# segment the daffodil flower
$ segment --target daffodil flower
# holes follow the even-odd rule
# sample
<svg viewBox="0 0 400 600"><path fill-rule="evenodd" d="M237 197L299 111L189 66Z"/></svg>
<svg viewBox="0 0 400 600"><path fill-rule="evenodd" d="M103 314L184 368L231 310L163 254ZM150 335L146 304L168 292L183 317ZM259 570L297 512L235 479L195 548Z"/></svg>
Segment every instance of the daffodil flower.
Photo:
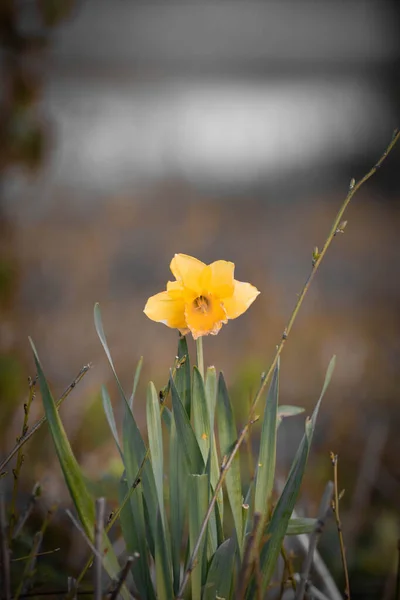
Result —
<svg viewBox="0 0 400 600"><path fill-rule="evenodd" d="M144 309L145 314L152 320L163 323L169 327L178 329L184 335L191 332L194 339L210 334L216 335L224 324L230 319L234 319L244 313L253 302L260 292L251 284L234 280L235 263L219 260L207 265L193 257L183 254L176 254L170 263L170 268L177 281L168 282L166 290L149 298Z"/></svg>

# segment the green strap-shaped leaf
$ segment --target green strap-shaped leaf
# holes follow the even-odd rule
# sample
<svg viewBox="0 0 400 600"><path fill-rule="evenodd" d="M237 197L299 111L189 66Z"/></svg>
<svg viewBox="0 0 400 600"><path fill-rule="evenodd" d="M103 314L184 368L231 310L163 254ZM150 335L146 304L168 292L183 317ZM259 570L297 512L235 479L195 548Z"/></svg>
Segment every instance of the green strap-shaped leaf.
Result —
<svg viewBox="0 0 400 600"><path fill-rule="evenodd" d="M192 474L202 474L204 471L204 462L195 434L193 430L186 411L184 408L173 379L170 378L173 412L179 444L187 464L188 472Z"/></svg>
<svg viewBox="0 0 400 600"><path fill-rule="evenodd" d="M286 530L286 535L296 535L307 534L312 533L315 529L318 520L315 518L291 518L288 523L287 532Z"/></svg>
<svg viewBox="0 0 400 600"><path fill-rule="evenodd" d="M149 561L149 553L146 540L146 530L143 503L143 495L141 486L139 484L128 501L122 509L120 515L121 530L126 546L127 552L135 558L131 569L134 581L141 597L151 600L155 600L155 595L148 565ZM130 487L126 478L126 474L124 474L120 481L119 490L119 502L122 503Z"/></svg>
<svg viewBox="0 0 400 600"><path fill-rule="evenodd" d="M186 337L180 335L178 345L178 363L179 367L176 369L175 380L175 384L184 407L190 420L191 414L191 373L190 360Z"/></svg>
<svg viewBox="0 0 400 600"><path fill-rule="evenodd" d="M96 330L105 352L119 389L124 408L123 429L123 452L124 460L128 481L133 482L139 467L146 453L146 447L137 424L118 377L113 362L104 331L99 304L96 303L94 309L94 320ZM146 460L142 472L142 480L144 496L148 512L151 516L157 514L158 506L157 494L151 464ZM154 542L156 531L156 523L155 519L150 519L150 527L152 534L152 538L149 542L152 553L154 554ZM135 377L137 385L138 375L138 369ZM138 368L140 373L141 364L139 360Z"/></svg>
<svg viewBox="0 0 400 600"><path fill-rule="evenodd" d="M131 395L128 402L131 409L132 411L133 404L135 397L137 388L139 381L143 363L143 357L141 357L138 362L135 372L133 386Z"/></svg>
<svg viewBox="0 0 400 600"><path fill-rule="evenodd" d="M210 440L212 433L210 429L210 421L203 379L198 368L193 366L192 393L192 410L191 408L194 429L199 447L202 454L204 463L206 463L208 459L210 448Z"/></svg>
<svg viewBox="0 0 400 600"><path fill-rule="evenodd" d="M220 373L218 384L218 401L216 407L220 449L222 458L229 455L233 447L237 440L237 433L235 421L231 403L225 381L222 373ZM242 551L243 537L243 526L242 505L243 501L239 454L237 452L227 473L225 481L230 505L232 513L240 552Z"/></svg>
<svg viewBox="0 0 400 600"><path fill-rule="evenodd" d="M105 415L117 447L122 458L122 453L120 445L119 438L116 426L114 414L110 397L108 393L107 388L103 385L101 389L102 402Z"/></svg>
<svg viewBox="0 0 400 600"><path fill-rule="evenodd" d="M163 444L161 424L160 407L156 389L153 383L150 381L147 391L147 401L146 405L147 423L151 461L157 493L159 507L159 511L161 515L162 522L164 523L164 469Z"/></svg>
<svg viewBox="0 0 400 600"><path fill-rule="evenodd" d="M277 420L277 416L279 389L279 375L280 363L279 357L276 366L274 370L267 396L260 440L260 447L257 468L255 495L255 506L254 510L262 515L262 518L265 523L270 511L270 503L273 487L275 474L276 456Z"/></svg>
<svg viewBox="0 0 400 600"><path fill-rule="evenodd" d="M33 351L45 413L56 451L64 477L85 533L92 542L94 538L95 516L95 508L93 500L87 489L79 466L74 455L48 385L33 341L29 338L30 343ZM118 576L119 566L118 561L107 535L104 533L103 540L104 555L103 564L110 577ZM129 599L129 593L125 586L122 592L124 598Z"/></svg>
<svg viewBox="0 0 400 600"><path fill-rule="evenodd" d="M217 377L215 367L208 367L206 372L205 385L205 391L208 410L210 421L210 430L214 432L214 423L215 411L217 399Z"/></svg>
<svg viewBox="0 0 400 600"><path fill-rule="evenodd" d="M234 579L233 575L236 544L234 538L229 538L219 546L213 557L208 571L207 578L203 593L202 600L214 600L218 598L230 599L232 584Z"/></svg>
<svg viewBox="0 0 400 600"><path fill-rule="evenodd" d="M208 477L205 473L204 475L189 475L188 482L188 491L189 533L190 553L191 555L197 542L203 520L208 508L209 500L209 482ZM192 600L201 600L201 592L206 563L204 550L207 537L207 531L203 538L198 552L195 566L191 574Z"/></svg>
<svg viewBox="0 0 400 600"><path fill-rule="evenodd" d="M155 570L156 580L157 600L171 600L173 597L172 574L171 569L171 561L167 543L163 521L159 511L157 517L157 530L155 544Z"/></svg>
<svg viewBox="0 0 400 600"><path fill-rule="evenodd" d="M173 572L173 582L174 594L177 595L180 585L180 577L182 542L187 504L187 489L188 467L180 445L173 415L171 413L170 444L169 467L169 493L170 515L171 549Z"/></svg>
<svg viewBox="0 0 400 600"><path fill-rule="evenodd" d="M311 418L306 421L305 433L299 446L282 493L278 501L269 524L266 530L267 540L262 550L260 560L260 566L262 574L262 588L261 592L263 596L273 574L290 518L292 514L298 495L304 472L309 452L317 417L322 400L330 381L335 365L335 357L333 357L328 367L322 391Z"/></svg>
<svg viewBox="0 0 400 600"><path fill-rule="evenodd" d="M284 418L295 416L296 416L304 412L305 409L301 407L294 406L288 405L280 405L282 406L278 406L278 419L282 420Z"/></svg>

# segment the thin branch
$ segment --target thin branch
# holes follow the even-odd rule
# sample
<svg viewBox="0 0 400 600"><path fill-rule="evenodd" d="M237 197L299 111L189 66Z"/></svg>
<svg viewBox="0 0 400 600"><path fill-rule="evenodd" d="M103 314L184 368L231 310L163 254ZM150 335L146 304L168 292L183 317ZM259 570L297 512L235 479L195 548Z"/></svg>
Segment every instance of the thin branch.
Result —
<svg viewBox="0 0 400 600"><path fill-rule="evenodd" d="M283 544L282 545L281 550L281 554L284 562L285 568L287 572L287 579L290 583L294 593L296 593L296 586L295 575L293 566L291 558L287 553Z"/></svg>
<svg viewBox="0 0 400 600"><path fill-rule="evenodd" d="M14 597L14 600L18 600L23 592L27 589L29 583L33 576L36 562L37 555L39 551L43 538L43 534L41 530L36 532L33 539L33 543L31 551L27 562L25 566L21 580Z"/></svg>
<svg viewBox="0 0 400 600"><path fill-rule="evenodd" d="M346 556L346 552L344 542L340 517L339 504L338 475L338 456L331 452L330 455L333 467L334 473L334 499L332 503L332 508L334 512L338 533L339 538L341 555L345 579L345 588L344 595L346 600L350 600L350 587L347 563Z"/></svg>
<svg viewBox="0 0 400 600"><path fill-rule="evenodd" d="M102 600L102 565L103 559L102 544L104 529L105 503L105 497L96 499L96 512L94 532L95 545L96 551L94 565L95 563L94 574L94 600Z"/></svg>
<svg viewBox="0 0 400 600"><path fill-rule="evenodd" d="M112 515L107 524L105 528L107 534L111 528L116 521L119 517L121 512L129 500L132 494L139 484L141 480L141 475L146 461L149 456L149 448L144 457L140 466L135 480L132 485L127 492L121 504L118 508ZM93 560L93 556L89 556L88 560L80 573L77 579L77 585L79 585L83 579L86 573L92 564ZM68 593L65 600L72 600L72 596Z"/></svg>
<svg viewBox="0 0 400 600"><path fill-rule="evenodd" d="M328 482L326 487L319 507L317 524L310 538L310 542L308 552L305 559L302 572L300 578L300 584L297 589L295 600L303 600L307 585L312 564L313 563L314 555L318 542L323 530L328 512L331 506L331 504L334 487L333 482Z"/></svg>
<svg viewBox="0 0 400 600"><path fill-rule="evenodd" d="M360 180L356 183L354 179L351 180L348 193L337 214L327 238L321 251L313 254L312 269L308 276L284 331L273 360L266 374L263 378L250 410L248 422L242 431L229 457L224 469L221 468L221 474L200 530L198 539L196 543L183 578L176 600L180 600L182 598L197 556L198 551L219 492L221 488L229 468L245 437L250 425L255 421L254 417L257 406L264 393L293 326L300 308L317 271L334 237L343 230L342 219L344 213L355 193L372 177L394 147L400 138L400 133L397 129L393 134L391 142L372 169Z"/></svg>
<svg viewBox="0 0 400 600"><path fill-rule="evenodd" d="M332 600L327 596L317 588L311 584L307 582L306 591L310 596L311 596L317 600ZM300 581L300 575L295 573L295 577L296 581Z"/></svg>
<svg viewBox="0 0 400 600"><path fill-rule="evenodd" d="M38 420L26 434L22 437L20 439L5 459L1 462L0 467L0 474L2 473L4 468L14 456L22 447L33 435L46 421L46 416L44 416ZM69 385L56 403L57 410L63 402L91 368L91 363L82 367L75 379Z"/></svg>
<svg viewBox="0 0 400 600"><path fill-rule="evenodd" d="M10 558L7 535L7 528L5 512L5 503L3 494L0 494L0 549L1 577L3 588L1 597L7 600L11 600L10 566Z"/></svg>
<svg viewBox="0 0 400 600"><path fill-rule="evenodd" d="M254 559L253 553L257 538L256 534L261 520L261 513L255 512L253 519L253 526L251 532L247 537L242 564L237 581L237 587L235 595L235 600L241 600L245 598L247 584L250 577Z"/></svg>
<svg viewBox="0 0 400 600"><path fill-rule="evenodd" d="M24 456L22 452L22 445L18 451L15 467L12 471L14 480L13 483L13 488L11 502L9 525L9 530L8 535L10 544L13 537L13 533L17 518L16 515L16 504L18 492L19 481L19 477L23 462L24 462ZM28 430L28 423L29 415L32 403L35 398L35 388L37 377L32 380L29 376L28 382L29 384L29 392L28 401L24 405L24 416L21 435L17 440L17 444L25 436Z"/></svg>
<svg viewBox="0 0 400 600"><path fill-rule="evenodd" d="M116 585L111 593L109 600L116 600L124 582L125 582L136 556L129 556L122 570L121 571Z"/></svg>
<svg viewBox="0 0 400 600"><path fill-rule="evenodd" d="M21 514L19 519L15 527L12 538L14 541L18 537L21 532L35 505L37 500L41 494L41 487L39 483L40 482L36 482L34 486L26 507L25 511Z"/></svg>

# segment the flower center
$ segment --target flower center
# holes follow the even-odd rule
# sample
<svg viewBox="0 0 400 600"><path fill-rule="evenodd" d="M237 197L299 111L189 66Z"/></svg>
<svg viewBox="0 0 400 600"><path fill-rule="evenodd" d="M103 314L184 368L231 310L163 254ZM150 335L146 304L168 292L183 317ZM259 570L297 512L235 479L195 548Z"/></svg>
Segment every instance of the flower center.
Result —
<svg viewBox="0 0 400 600"><path fill-rule="evenodd" d="M193 301L193 303L194 309L204 314L208 312L210 304L210 302L208 298L202 295L198 297Z"/></svg>

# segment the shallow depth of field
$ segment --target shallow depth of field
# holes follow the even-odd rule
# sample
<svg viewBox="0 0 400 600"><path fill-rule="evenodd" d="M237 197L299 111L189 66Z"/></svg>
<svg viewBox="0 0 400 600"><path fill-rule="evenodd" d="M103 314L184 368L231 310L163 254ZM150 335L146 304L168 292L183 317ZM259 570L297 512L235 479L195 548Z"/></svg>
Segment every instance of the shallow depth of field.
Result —
<svg viewBox="0 0 400 600"><path fill-rule="evenodd" d="M172 256L182 252L209 263L219 259L235 262L235 278L255 284L261 294L245 314L224 326L217 336L204 337L204 363L224 372L239 432L245 424L263 372L267 371L310 269L315 247L321 248L354 176L357 182L375 164L400 122L398 76L400 54L395 25L399 10L394 3L373 1L356 3L270 2L114 2L100 0L24 3L9 0L0 11L1 88L0 95L0 460L6 457L23 431L24 409L36 371L28 336L32 338L55 399L70 391L59 413L91 494L107 498L106 516L117 508L121 460L102 407L101 386L108 386L119 430L123 412L115 382L93 322L93 305L99 301L108 344L123 388L129 396L138 360L144 358L133 413L146 441L146 385L151 380L162 391L176 362L178 332L146 319L143 309L148 298L166 288ZM340 510L352 599L397 599L400 480L399 454L400 312L399 246L400 148L396 146L376 174L358 191L345 214L346 229L335 237L306 297L281 356L279 403L304 407L305 413L283 421L278 433L275 493L280 494L304 430L304 421L316 405L330 359L336 354L335 371L321 406L296 511L300 517L316 517L325 486L334 475L330 452L338 456ZM0 482L8 523L17 466L16 523L29 504L34 485L41 489L10 558L29 556L36 532L48 521L34 575L46 591L67 592L67 579L78 575L91 551L65 511L73 508L46 423L23 448L23 464L10 461ZM337 526L330 512L318 548L342 596L345 586ZM262 425L255 422L249 444L241 450L242 481L247 484L253 475ZM42 398L36 385L28 427L43 415ZM301 565L305 548L291 536L287 551ZM118 525L111 536L119 553L124 549ZM83 366L91 365L79 383L68 389ZM192 365L196 360L196 344L187 336ZM11 565L17 580L27 561ZM267 596L280 597L279 584ZM289 585L281 597L294 598Z"/></svg>

